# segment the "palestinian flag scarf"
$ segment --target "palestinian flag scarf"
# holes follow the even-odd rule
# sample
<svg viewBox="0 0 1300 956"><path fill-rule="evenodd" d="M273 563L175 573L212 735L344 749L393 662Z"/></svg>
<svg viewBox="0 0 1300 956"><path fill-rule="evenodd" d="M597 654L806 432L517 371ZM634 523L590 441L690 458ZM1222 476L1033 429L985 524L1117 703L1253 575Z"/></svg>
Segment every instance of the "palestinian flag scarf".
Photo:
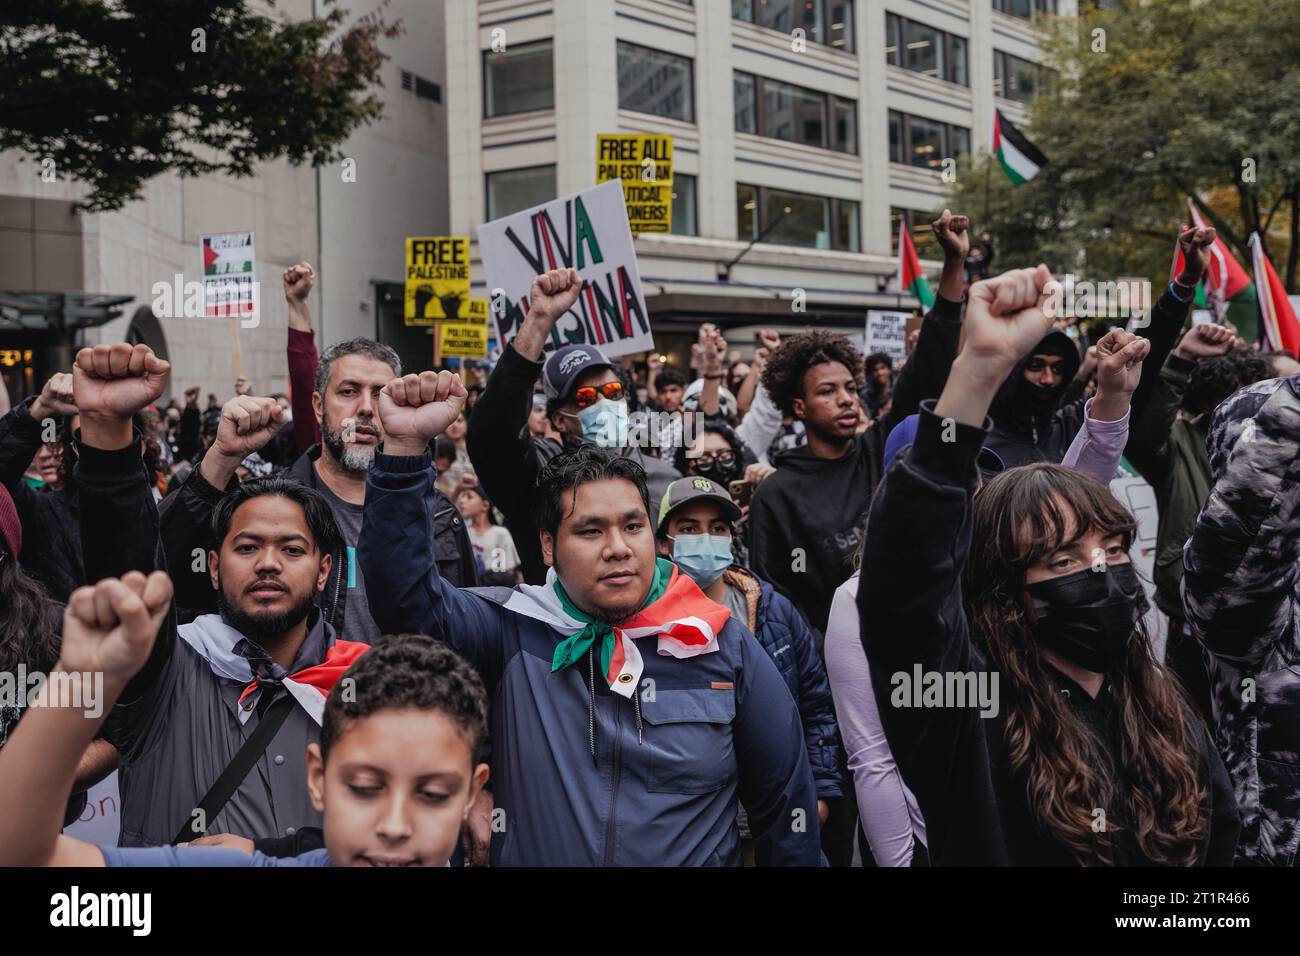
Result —
<svg viewBox="0 0 1300 956"><path fill-rule="evenodd" d="M653 581L640 610L615 626L591 617L577 608L564 590L552 567L543 586L520 585L505 604L506 609L544 623L565 636L554 649L552 672L559 671L581 660L594 645L599 647L601 668L610 690L630 700L635 694L644 665L635 641L640 638L658 636L658 654L680 659L717 651L718 637L731 612L707 598L695 582L667 559L657 558Z"/></svg>

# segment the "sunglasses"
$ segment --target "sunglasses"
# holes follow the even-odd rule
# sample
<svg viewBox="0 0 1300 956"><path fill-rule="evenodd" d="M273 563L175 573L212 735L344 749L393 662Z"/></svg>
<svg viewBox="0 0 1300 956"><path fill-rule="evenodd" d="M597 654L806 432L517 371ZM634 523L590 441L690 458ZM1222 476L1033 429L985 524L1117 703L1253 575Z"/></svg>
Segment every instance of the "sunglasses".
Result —
<svg viewBox="0 0 1300 956"><path fill-rule="evenodd" d="M723 451L715 454L706 452L700 454L696 461L697 465L707 465L716 462L727 467L735 461L735 454L730 451Z"/></svg>
<svg viewBox="0 0 1300 956"><path fill-rule="evenodd" d="M580 408L586 408L596 403L602 397L611 401L622 401L625 396L624 387L620 381L612 381L597 387L588 386L579 388L574 393L575 404Z"/></svg>

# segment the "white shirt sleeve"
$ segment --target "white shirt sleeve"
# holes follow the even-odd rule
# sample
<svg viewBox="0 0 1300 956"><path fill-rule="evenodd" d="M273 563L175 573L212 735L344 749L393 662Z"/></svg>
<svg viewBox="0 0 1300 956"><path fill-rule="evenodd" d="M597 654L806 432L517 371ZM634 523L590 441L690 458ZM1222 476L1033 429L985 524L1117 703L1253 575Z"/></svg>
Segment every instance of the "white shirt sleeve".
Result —
<svg viewBox="0 0 1300 956"><path fill-rule="evenodd" d="M856 598L858 579L856 572L834 595L825 636L826 667L849 769L852 774L860 818L877 866L910 866L913 850L913 833L924 843L924 826L914 797L903 782L881 724L866 654L859 639L860 625Z"/></svg>

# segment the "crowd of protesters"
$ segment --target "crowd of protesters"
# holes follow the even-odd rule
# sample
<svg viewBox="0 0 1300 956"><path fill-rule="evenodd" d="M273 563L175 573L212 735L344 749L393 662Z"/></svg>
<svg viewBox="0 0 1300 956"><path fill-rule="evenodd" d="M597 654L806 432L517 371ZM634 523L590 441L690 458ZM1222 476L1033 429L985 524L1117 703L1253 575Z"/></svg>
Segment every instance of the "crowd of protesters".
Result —
<svg viewBox="0 0 1300 956"><path fill-rule="evenodd" d="M968 219L946 212L932 226L944 259L937 294L899 363L831 331L763 332L745 357L712 325L701 326L688 363L610 358L590 344L545 348L583 286L572 269L537 276L525 320L489 371L405 370L392 348L361 337L318 348L307 303L316 275L306 262L286 270L288 394L260 395L242 378L227 401L193 388L166 404L170 367L143 345L94 345L0 420L0 672L57 674L99 698L94 712L55 700L58 681L0 705L0 864L200 866L449 865L1294 865L1300 838L1300 775L1291 662L1298 644L1300 365L1253 349L1228 325L1191 323L1189 309L1215 233L1191 227L1179 238L1184 266L1138 322L1085 323L1061 312L1045 265L990 275L991 242L972 248ZM1108 488L1124 459L1153 487L1159 513L1152 592L1169 630L1163 649L1150 635L1147 590L1133 559L1137 520ZM119 847L96 847L62 835L93 784L115 770L122 799ZM643 410L658 416L649 441L632 421Z"/></svg>

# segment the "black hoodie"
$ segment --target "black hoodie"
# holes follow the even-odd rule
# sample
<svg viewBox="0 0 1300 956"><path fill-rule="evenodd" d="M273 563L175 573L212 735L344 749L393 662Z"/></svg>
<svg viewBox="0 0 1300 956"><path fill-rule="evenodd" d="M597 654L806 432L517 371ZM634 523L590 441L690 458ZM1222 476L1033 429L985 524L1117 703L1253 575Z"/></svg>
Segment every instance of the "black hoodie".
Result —
<svg viewBox="0 0 1300 956"><path fill-rule="evenodd" d="M854 439L845 455L837 459L821 459L802 446L780 457L778 469L755 489L749 513L752 570L791 600L819 632L824 633L835 589L853 574L854 559L861 542L871 496L881 477L882 429L874 426Z"/></svg>
<svg viewBox="0 0 1300 956"><path fill-rule="evenodd" d="M998 454L1007 468L1038 461L1061 461L1084 420L1084 400L1079 400L1063 407L1057 407L1082 363L1074 341L1061 331L1051 331L1017 365L1002 385L990 408L994 426L985 445ZM1060 384L1050 389L1041 388L1024 379L1024 370L1033 355L1043 353L1059 355L1064 359Z"/></svg>

